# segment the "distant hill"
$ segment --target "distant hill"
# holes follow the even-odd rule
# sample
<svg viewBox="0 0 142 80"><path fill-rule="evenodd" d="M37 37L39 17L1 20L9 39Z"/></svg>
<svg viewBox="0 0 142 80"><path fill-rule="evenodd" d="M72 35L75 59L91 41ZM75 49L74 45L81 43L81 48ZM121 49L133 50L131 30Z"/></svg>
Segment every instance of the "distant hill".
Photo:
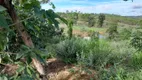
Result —
<svg viewBox="0 0 142 80"><path fill-rule="evenodd" d="M136 18L141 18L142 20L142 15L140 16L127 16L125 17Z"/></svg>
<svg viewBox="0 0 142 80"><path fill-rule="evenodd" d="M140 20L142 19L142 15L140 16L124 16L113 14L105 14L105 20L109 22L118 21L120 23L132 25L137 25ZM88 13L84 13L74 12L62 13L64 12L58 12L58 14L62 17L67 18L74 21L78 21L76 20L80 21L84 22L84 23L88 21L89 17L94 17L95 21L97 22L99 14L95 14L91 13L93 14Z"/></svg>

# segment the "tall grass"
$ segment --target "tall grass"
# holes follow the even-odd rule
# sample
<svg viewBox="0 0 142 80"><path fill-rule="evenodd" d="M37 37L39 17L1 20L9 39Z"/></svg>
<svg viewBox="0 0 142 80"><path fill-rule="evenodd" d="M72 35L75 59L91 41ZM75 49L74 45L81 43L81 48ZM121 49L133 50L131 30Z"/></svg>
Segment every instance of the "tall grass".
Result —
<svg viewBox="0 0 142 80"><path fill-rule="evenodd" d="M131 64L132 62L132 67L136 69L142 69L142 52L138 52L134 54L131 60L132 61Z"/></svg>
<svg viewBox="0 0 142 80"><path fill-rule="evenodd" d="M142 78L141 73L142 75L142 56L141 52L136 52L138 51L131 46L130 47L130 43L128 40L124 41L112 41L110 42L106 40L100 39L96 39L86 40L79 38L72 38L74 39L64 41L59 43L57 46L56 50L57 56L67 63L77 63L82 66L94 68L96 71L98 75L97 74L97 79L102 80L141 80Z"/></svg>
<svg viewBox="0 0 142 80"><path fill-rule="evenodd" d="M97 40L90 40L92 41L88 41L86 46L84 47L86 48L82 50L82 52L80 56L78 54L78 62L81 64L85 65L89 67L96 68L96 69L102 66L107 63L109 55L111 54L111 50L108 44L105 40L101 40L95 41Z"/></svg>
<svg viewBox="0 0 142 80"><path fill-rule="evenodd" d="M119 41L115 42L110 42L110 45L112 49L111 57L110 55L109 60L110 60L109 62L113 63L113 66L112 66L108 68L104 68L100 69L98 73L99 73L99 79L102 80L141 80L142 78L141 73L142 75L142 69L141 71L142 67L141 63L142 59L142 55L141 52L137 52L136 49L135 49L128 44L130 44L129 41Z"/></svg>

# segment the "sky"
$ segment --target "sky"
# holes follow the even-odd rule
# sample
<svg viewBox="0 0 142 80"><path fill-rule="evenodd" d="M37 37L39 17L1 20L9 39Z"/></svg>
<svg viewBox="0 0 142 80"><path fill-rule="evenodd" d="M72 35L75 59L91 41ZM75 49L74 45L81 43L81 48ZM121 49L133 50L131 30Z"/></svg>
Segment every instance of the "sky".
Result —
<svg viewBox="0 0 142 80"><path fill-rule="evenodd" d="M142 0L133 0L133 3L131 0L127 1L119 0L50 0L50 2L51 2L55 5L56 9L55 7L55 12L66 12L67 10L70 11L76 11L76 10L81 12L84 13L100 13L115 14L125 16L137 16L142 15ZM41 4L42 8L48 10L48 9L52 9L52 7L48 4L42 4L42 6Z"/></svg>

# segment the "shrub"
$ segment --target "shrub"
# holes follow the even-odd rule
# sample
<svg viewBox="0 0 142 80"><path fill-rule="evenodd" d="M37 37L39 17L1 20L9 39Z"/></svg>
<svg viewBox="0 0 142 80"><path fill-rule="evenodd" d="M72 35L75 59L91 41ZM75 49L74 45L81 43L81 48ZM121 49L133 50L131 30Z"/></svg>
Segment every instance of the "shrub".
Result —
<svg viewBox="0 0 142 80"><path fill-rule="evenodd" d="M68 24L68 35L70 40L72 38L72 34L73 28L72 29L73 25L73 22L71 20Z"/></svg>
<svg viewBox="0 0 142 80"><path fill-rule="evenodd" d="M118 35L117 27L118 25L116 21L115 21L111 23L110 22L110 27L108 28L106 32L108 33L108 37L109 39L113 39L116 38L117 33Z"/></svg>
<svg viewBox="0 0 142 80"><path fill-rule="evenodd" d="M101 27L102 27L105 19L105 15L104 14L100 14L98 17L98 26Z"/></svg>
<svg viewBox="0 0 142 80"><path fill-rule="evenodd" d="M89 27L93 27L95 24L95 20L94 16L90 16L92 15L88 16L88 25Z"/></svg>
<svg viewBox="0 0 142 80"><path fill-rule="evenodd" d="M55 48L56 48L56 44L49 44L51 43L47 44L46 49L45 49L47 52L48 53L47 56L44 57L47 59L56 57L56 53Z"/></svg>
<svg viewBox="0 0 142 80"><path fill-rule="evenodd" d="M99 79L102 80L125 80L127 76L126 71L122 66L114 66L108 69L102 69L99 74Z"/></svg>
<svg viewBox="0 0 142 80"><path fill-rule="evenodd" d="M132 64L134 68L141 68L142 66L142 52L138 52L134 54L132 58Z"/></svg>
<svg viewBox="0 0 142 80"><path fill-rule="evenodd" d="M139 51L142 51L142 34L141 36L142 32L141 30L135 30L132 34L131 45Z"/></svg>
<svg viewBox="0 0 142 80"><path fill-rule="evenodd" d="M108 60L107 60L109 55L111 52L110 48L107 42L102 40L103 41L99 40L98 41L96 40L92 40L88 42L85 48L85 50L84 48L80 56L78 54L78 61L79 63L84 65L87 66L94 68L98 68L106 64Z"/></svg>
<svg viewBox="0 0 142 80"><path fill-rule="evenodd" d="M140 28L142 28L142 20L139 21Z"/></svg>
<svg viewBox="0 0 142 80"><path fill-rule="evenodd" d="M99 79L102 80L142 80L142 75L141 77L142 73L142 69L140 69L137 71L130 70L126 67L121 66L117 65L119 66L115 66L108 69L104 69L101 71L100 72L98 75L99 75Z"/></svg>
<svg viewBox="0 0 142 80"><path fill-rule="evenodd" d="M109 62L114 64L118 64L119 62L119 64L124 62L127 63L128 63L128 62L136 51L132 46L131 48L129 41L112 41L114 42L110 42L110 45L112 49L112 53L110 57L109 56L110 60Z"/></svg>
<svg viewBox="0 0 142 80"><path fill-rule="evenodd" d="M120 40L129 40L131 36L131 29L124 28L120 30L119 35Z"/></svg>
<svg viewBox="0 0 142 80"><path fill-rule="evenodd" d="M80 41L77 39L73 38L73 39L68 40L70 39L68 39L64 41L59 43L58 45L57 43L56 50L57 57L61 58L65 63L73 63L77 62L76 58L78 53L80 53L82 50L81 46L82 48Z"/></svg>

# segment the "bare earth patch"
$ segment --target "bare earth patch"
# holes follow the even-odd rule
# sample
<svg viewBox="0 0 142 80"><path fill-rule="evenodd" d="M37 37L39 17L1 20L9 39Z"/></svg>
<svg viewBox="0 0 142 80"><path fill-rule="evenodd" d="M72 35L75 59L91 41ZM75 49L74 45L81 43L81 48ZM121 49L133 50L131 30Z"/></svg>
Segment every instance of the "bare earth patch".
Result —
<svg viewBox="0 0 142 80"><path fill-rule="evenodd" d="M47 76L49 80L90 80L91 79L96 80L94 78L95 74L96 74L94 70L89 69L86 71L82 70L82 67L73 65L67 65L63 62L62 61L55 58L51 59L48 59L47 64L48 62L48 66L46 68L47 72Z"/></svg>
<svg viewBox="0 0 142 80"><path fill-rule="evenodd" d="M72 34L73 32L73 36L74 35L82 37L88 37L90 34L88 32L77 30L73 30Z"/></svg>
<svg viewBox="0 0 142 80"><path fill-rule="evenodd" d="M48 65L44 68L46 68L46 72L48 80L91 80L89 79L93 80L97 80L95 78L96 73L95 70L91 69L86 69L80 66L74 65L68 65L61 61L61 60L54 58L50 59L48 59L47 62ZM18 66L13 64L12 66L12 64L10 65L6 64L8 65L2 66L4 67L2 71L0 73L2 73L10 75L14 75L16 71L18 68Z"/></svg>

